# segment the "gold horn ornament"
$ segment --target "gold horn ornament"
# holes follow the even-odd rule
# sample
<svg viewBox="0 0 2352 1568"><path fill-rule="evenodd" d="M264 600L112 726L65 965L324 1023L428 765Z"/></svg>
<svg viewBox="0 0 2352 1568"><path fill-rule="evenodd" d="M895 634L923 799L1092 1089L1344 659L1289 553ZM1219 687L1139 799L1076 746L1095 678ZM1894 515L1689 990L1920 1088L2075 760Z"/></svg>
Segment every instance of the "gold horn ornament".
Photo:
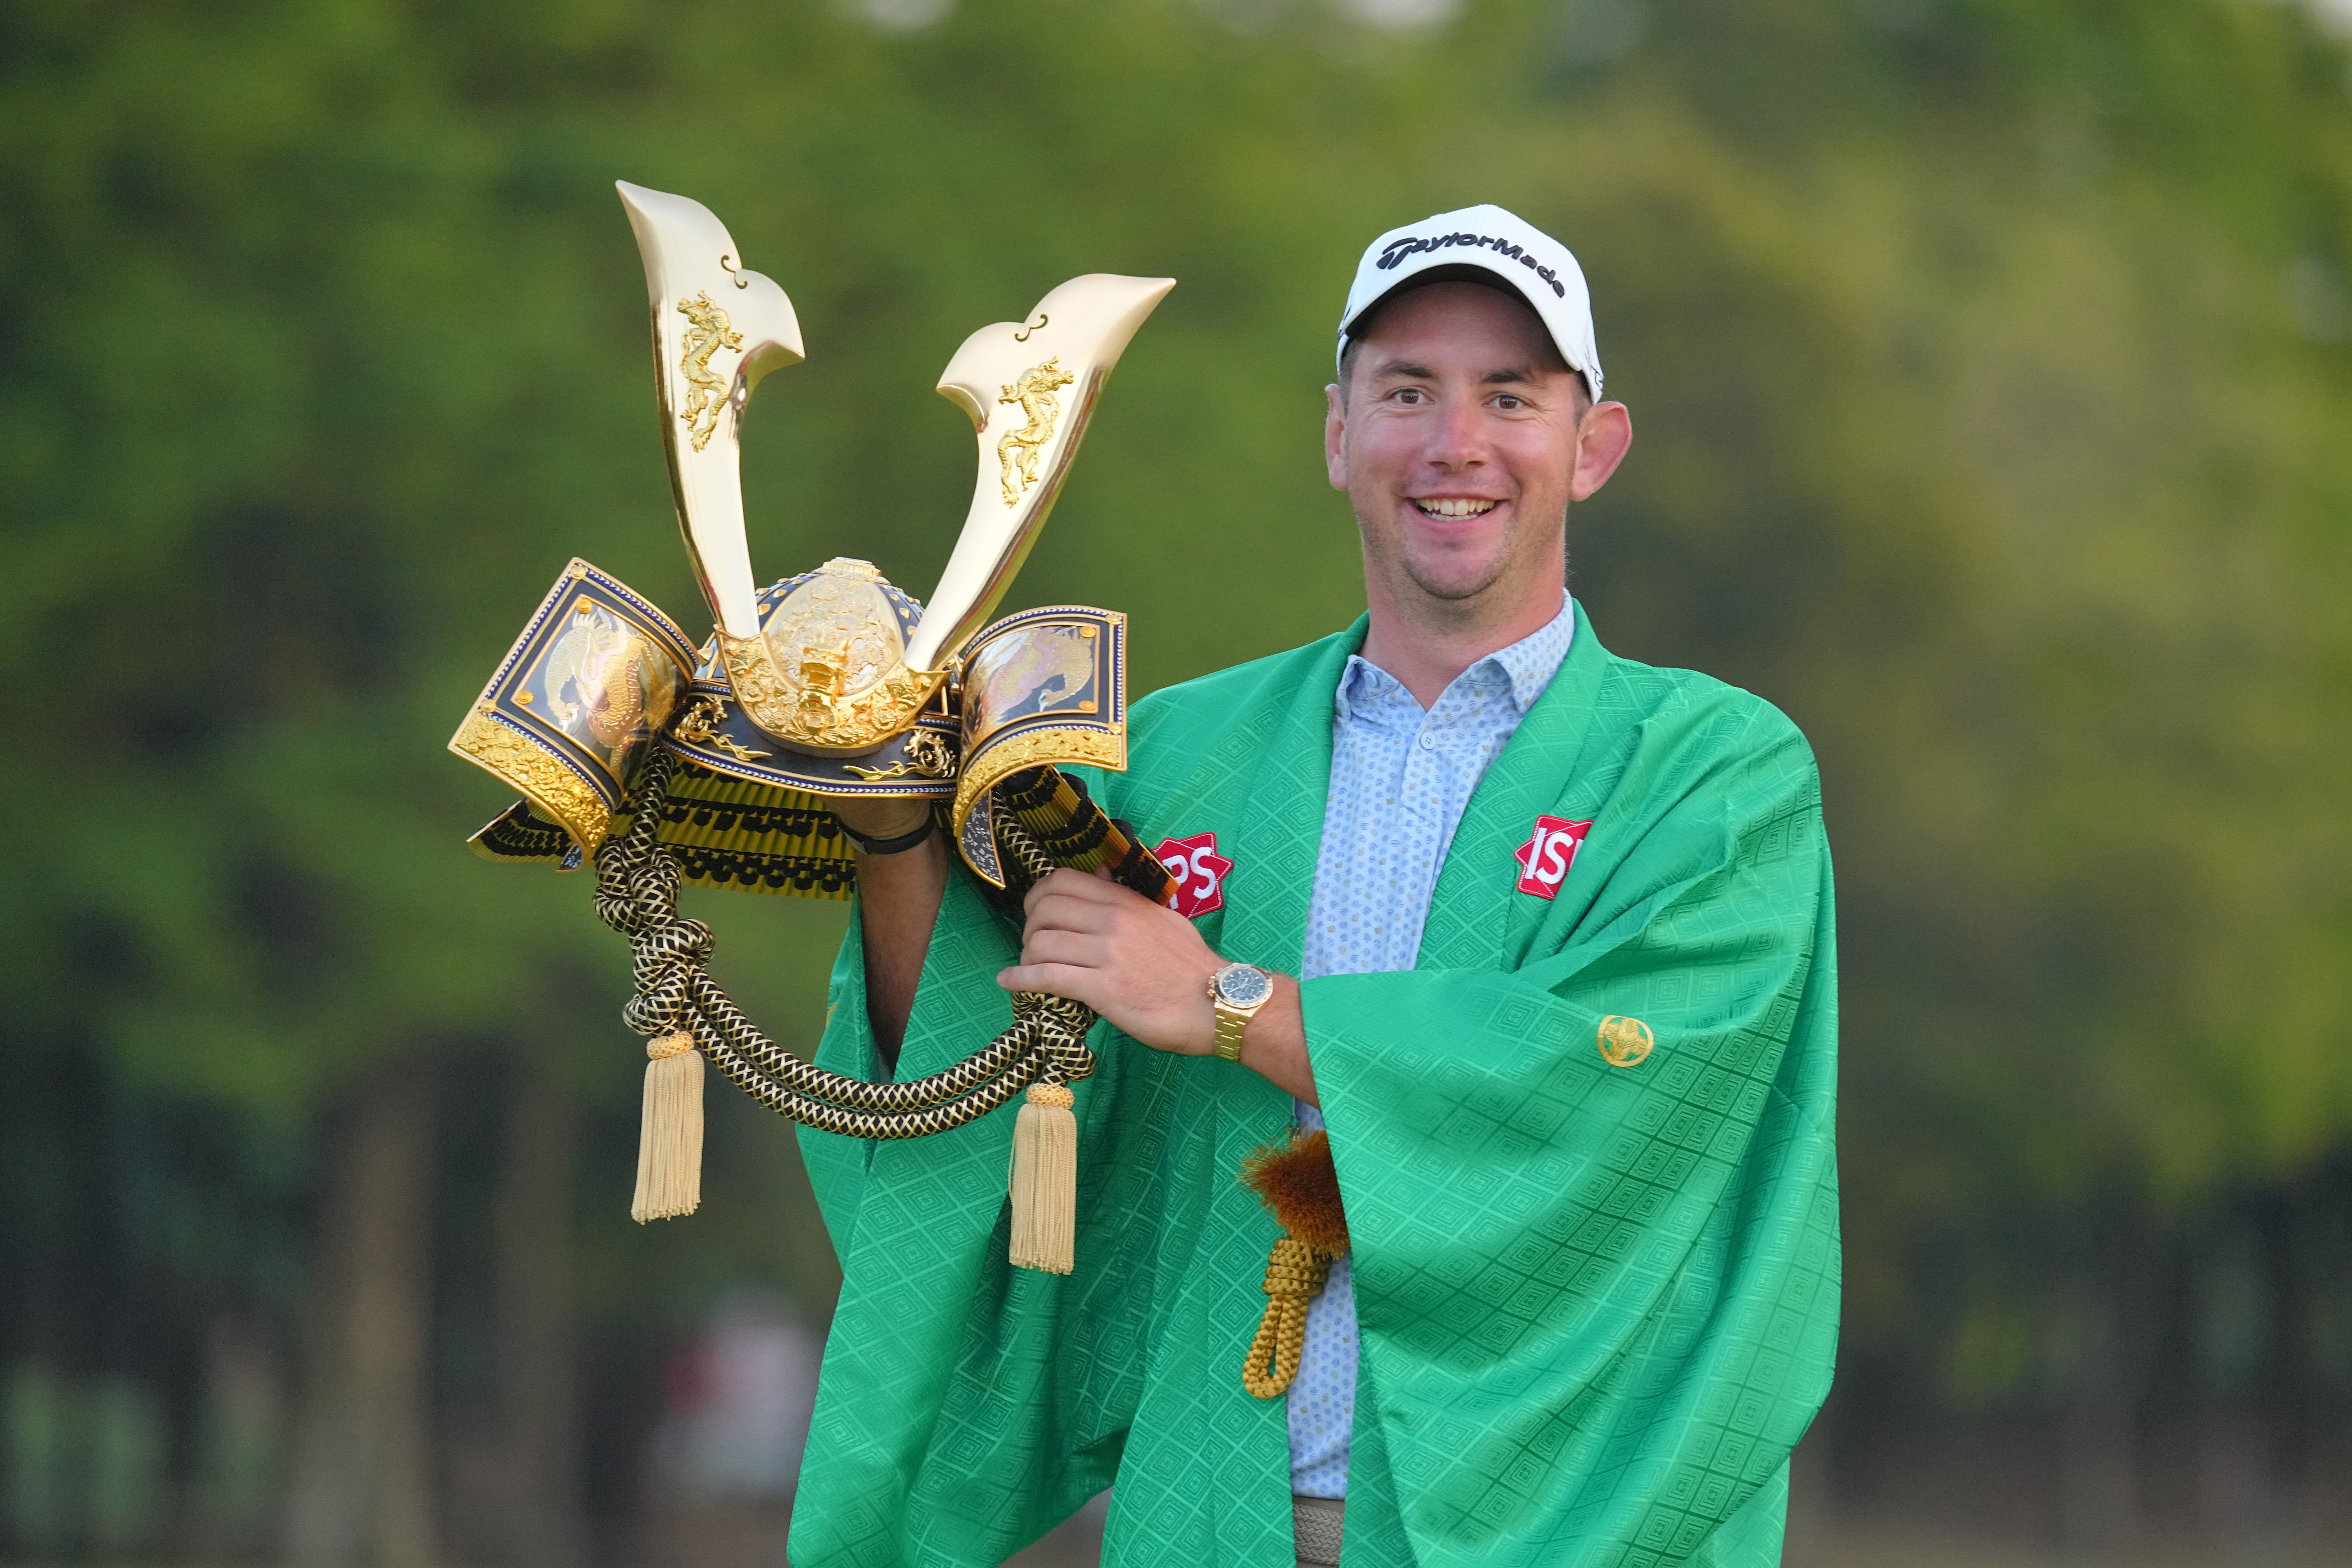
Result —
<svg viewBox="0 0 2352 1568"><path fill-rule="evenodd" d="M734 699L758 727L783 746L810 756L864 757L911 729L1002 599L1052 510L1107 378L1136 331L1175 281L1092 273L1059 285L1021 322L999 322L973 332L951 359L937 389L971 418L983 461L962 533L914 635L905 639L867 563L838 559L794 585L763 620L755 603L740 483L740 423L743 403L767 371L803 357L797 321L781 288L740 266L731 236L708 209L688 199L620 183L646 273L665 439L682 531L717 618L717 646Z"/></svg>
<svg viewBox="0 0 2352 1568"><path fill-rule="evenodd" d="M937 390L972 419L980 458L974 494L958 542L913 634L904 639L879 595L857 591L856 581L882 582L867 563L837 559L788 593L756 637L736 637L720 626L718 644L734 692L753 721L784 746L813 756L864 757L912 727L994 613L1041 531L1068 473L1105 381L1140 323L1173 285L1173 280L1096 274L1071 279L1049 293L1033 314L1042 325L998 322L972 333L950 362ZM732 531L709 530L713 536L740 539L740 521ZM863 599L863 615L841 613L852 599Z"/></svg>

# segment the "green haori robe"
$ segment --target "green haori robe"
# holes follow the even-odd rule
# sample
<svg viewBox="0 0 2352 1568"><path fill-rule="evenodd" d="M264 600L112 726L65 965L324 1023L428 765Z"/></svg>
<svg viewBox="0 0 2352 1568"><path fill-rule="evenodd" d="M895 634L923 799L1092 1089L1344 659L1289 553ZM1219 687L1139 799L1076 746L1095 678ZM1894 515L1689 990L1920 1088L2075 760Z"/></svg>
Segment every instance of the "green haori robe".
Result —
<svg viewBox="0 0 2352 1568"><path fill-rule="evenodd" d="M1471 797L1441 872L1415 970L1306 981L1303 1017L1351 1231L1360 1358L1344 1543L1345 1567L1777 1563L1790 1452L1828 1389L1836 1331L1840 1263L1832 1132L1835 1003L1832 878L1812 756L1796 728L1765 701L1709 679L1611 656L1580 613L1568 659ZM867 1144L803 1129L802 1146L844 1269L789 1545L795 1566L997 1563L1115 1481L1106 1563L1274 1568L1294 1562L1285 1400L1252 1398L1241 1381L1275 1222L1234 1178L1244 1157L1292 1123L1290 1097L1238 1064L1154 1052L1103 1024L1097 1076L1075 1086L1080 1144L1075 1274L1065 1278L1008 1267L1010 1109L934 1138ZM1210 829L1234 867L1202 934L1221 955L1297 973L1325 816L1336 682L1364 626L1150 696L1133 709L1130 772L1087 782L1150 844ZM1019 926L955 872L932 939L899 1068L908 1078L950 1066L1011 1022L996 972L1017 958ZM855 926L835 969L824 1066L878 1077ZM1515 855L1543 814L1592 824L1556 900L1517 892ZM1603 1059L1596 1030L1612 1014L1650 1025L1655 1049L1629 1068Z"/></svg>

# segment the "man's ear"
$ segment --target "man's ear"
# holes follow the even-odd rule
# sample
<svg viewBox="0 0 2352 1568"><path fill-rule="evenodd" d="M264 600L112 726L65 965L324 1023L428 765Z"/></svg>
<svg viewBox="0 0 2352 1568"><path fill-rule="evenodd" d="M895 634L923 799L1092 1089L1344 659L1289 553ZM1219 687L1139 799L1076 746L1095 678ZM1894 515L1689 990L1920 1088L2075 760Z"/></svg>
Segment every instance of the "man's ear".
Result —
<svg viewBox="0 0 2352 1568"><path fill-rule="evenodd" d="M1333 489L1344 491L1349 489L1345 456L1345 434L1346 406L1338 384L1330 384L1326 386L1327 416L1325 435L1327 475Z"/></svg>
<svg viewBox="0 0 2352 1568"><path fill-rule="evenodd" d="M1609 402L1593 405L1579 428L1575 461L1570 489L1570 501L1580 502L1598 491L1612 475L1628 452L1633 437L1629 409L1621 403Z"/></svg>

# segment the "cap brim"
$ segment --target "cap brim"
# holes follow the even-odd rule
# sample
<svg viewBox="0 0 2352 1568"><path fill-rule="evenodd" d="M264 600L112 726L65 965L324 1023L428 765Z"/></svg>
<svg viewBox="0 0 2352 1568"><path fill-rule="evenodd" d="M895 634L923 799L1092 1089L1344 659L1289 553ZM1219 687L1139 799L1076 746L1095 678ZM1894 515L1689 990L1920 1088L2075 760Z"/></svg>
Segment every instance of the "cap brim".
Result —
<svg viewBox="0 0 2352 1568"><path fill-rule="evenodd" d="M1589 396L1592 391L1592 374L1576 363L1567 345L1561 344L1538 299L1512 269L1469 261L1449 260L1404 277L1352 314L1341 328L1343 353L1346 342L1360 335L1358 329L1369 325L1381 310L1402 296L1423 287L1449 282L1466 282L1507 293L1535 314L1565 366L1583 379Z"/></svg>
<svg viewBox="0 0 2352 1568"><path fill-rule="evenodd" d="M1540 321L1542 313L1537 300L1505 270L1471 262L1449 261L1404 277L1356 311L1340 328L1344 336L1356 336L1359 326L1366 324L1393 300L1420 288L1445 282L1467 282L1500 289L1535 310Z"/></svg>

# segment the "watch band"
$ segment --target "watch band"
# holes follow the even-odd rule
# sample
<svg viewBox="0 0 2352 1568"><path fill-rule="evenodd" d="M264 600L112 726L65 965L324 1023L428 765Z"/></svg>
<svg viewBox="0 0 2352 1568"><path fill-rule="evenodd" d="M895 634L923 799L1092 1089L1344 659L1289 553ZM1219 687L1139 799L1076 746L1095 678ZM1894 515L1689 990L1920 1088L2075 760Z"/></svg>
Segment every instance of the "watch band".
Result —
<svg viewBox="0 0 2352 1568"><path fill-rule="evenodd" d="M1242 1052L1244 1034L1251 1019L1272 999L1273 990L1270 975L1255 966L1237 963L1226 965L1210 977L1208 989L1214 1020L1213 1053L1224 1061L1238 1062ZM1227 975L1236 970L1248 972L1265 989L1255 1002L1240 1004L1226 999L1222 983Z"/></svg>
<svg viewBox="0 0 2352 1568"><path fill-rule="evenodd" d="M1221 1059L1231 1062L1239 1062L1245 1029L1255 1010L1243 1011L1217 998L1213 1003L1214 1021L1213 1053Z"/></svg>
<svg viewBox="0 0 2352 1568"><path fill-rule="evenodd" d="M842 831L855 843L860 853L869 857L893 855L915 848L929 838L937 828L936 812L926 815L919 827L906 834L887 838L870 838L859 834L844 823L840 824Z"/></svg>

